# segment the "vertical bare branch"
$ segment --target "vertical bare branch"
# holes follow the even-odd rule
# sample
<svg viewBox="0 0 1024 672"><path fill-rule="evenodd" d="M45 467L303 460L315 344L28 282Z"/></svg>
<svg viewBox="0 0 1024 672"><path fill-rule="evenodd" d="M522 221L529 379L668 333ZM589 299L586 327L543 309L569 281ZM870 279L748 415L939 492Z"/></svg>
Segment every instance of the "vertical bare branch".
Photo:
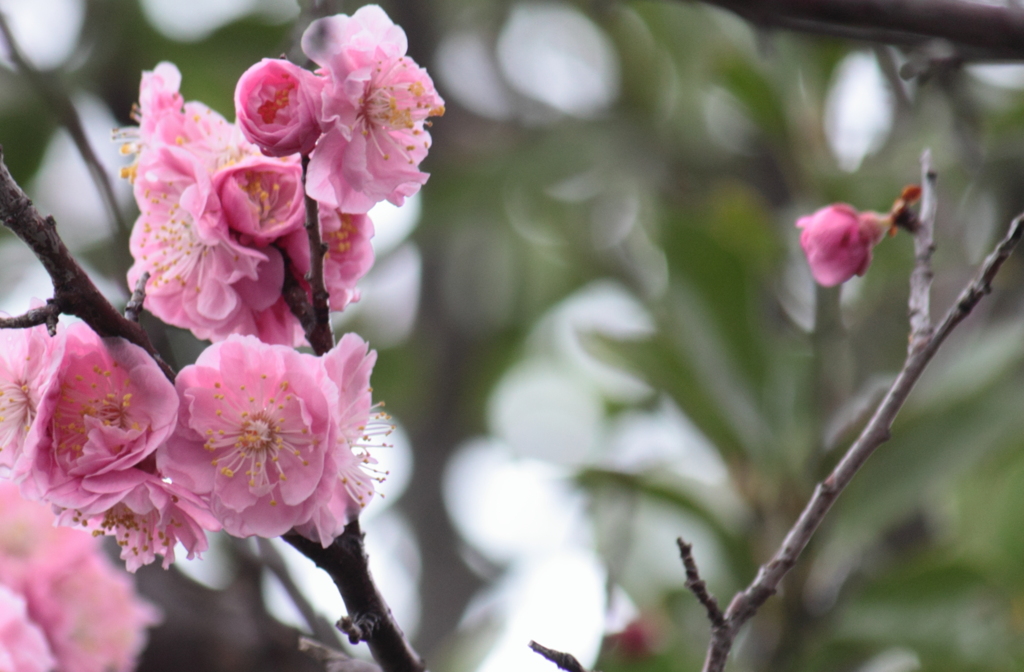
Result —
<svg viewBox="0 0 1024 672"><path fill-rule="evenodd" d="M307 339L316 354L323 355L334 347L334 338L330 323L329 294L325 286L323 265L326 248L321 239L317 201L305 195L306 221L305 225L310 247L310 272L308 278L311 287L313 320L311 328L306 328ZM309 160L309 156L302 156L303 185L305 185Z"/></svg>
<svg viewBox="0 0 1024 672"><path fill-rule="evenodd" d="M909 353L927 344L932 331L930 312L930 293L933 276L931 265L931 258L935 250L934 239L934 226L937 209L937 196L936 189L937 175L932 168L930 150L926 149L921 156L922 182L921 209L914 231L915 265L910 277L909 316L911 331L908 348Z"/></svg>
<svg viewBox="0 0 1024 672"><path fill-rule="evenodd" d="M294 533L289 533L282 538L313 561L330 575L340 592L352 621L359 624L361 639L367 642L373 656L384 672L426 672L425 663L413 649L393 617L386 603L373 582L363 544L363 537L358 520L348 524L342 534L326 549L316 542Z"/></svg>

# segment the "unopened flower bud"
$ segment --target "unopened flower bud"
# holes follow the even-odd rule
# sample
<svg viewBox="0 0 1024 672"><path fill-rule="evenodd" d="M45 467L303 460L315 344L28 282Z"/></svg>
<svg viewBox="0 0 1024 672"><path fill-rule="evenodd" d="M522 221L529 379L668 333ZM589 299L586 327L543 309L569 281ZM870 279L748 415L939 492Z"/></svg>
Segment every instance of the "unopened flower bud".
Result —
<svg viewBox="0 0 1024 672"><path fill-rule="evenodd" d="M809 263L813 277L820 284L827 287L841 284L855 275L862 276L871 263L872 249L881 239L890 226L877 213L869 212L860 213L849 205L840 203L830 205L797 220L796 226L802 230L800 242Z"/></svg>
<svg viewBox="0 0 1024 672"><path fill-rule="evenodd" d="M320 135L319 112L322 81L318 76L284 59L264 59L248 69L239 79L235 92L235 104L238 123L247 139L256 144L265 155L279 157L299 153L306 155L312 151Z"/></svg>

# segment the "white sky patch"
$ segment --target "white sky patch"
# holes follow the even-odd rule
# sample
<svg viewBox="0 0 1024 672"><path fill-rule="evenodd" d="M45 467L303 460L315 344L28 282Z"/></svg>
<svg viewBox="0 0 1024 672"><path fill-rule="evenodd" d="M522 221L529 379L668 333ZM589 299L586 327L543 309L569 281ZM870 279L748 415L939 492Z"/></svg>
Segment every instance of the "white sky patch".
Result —
<svg viewBox="0 0 1024 672"><path fill-rule="evenodd" d="M542 556L565 546L585 546L588 541L584 499L567 484L562 471L550 464L534 460L515 459L500 442L490 439L478 438L463 444L447 465L443 485L446 506L462 536L484 555L498 562Z"/></svg>
<svg viewBox="0 0 1024 672"><path fill-rule="evenodd" d="M507 81L519 92L566 114L583 117L593 116L610 105L619 93L619 66L616 53L609 40L591 20L570 6L558 3L523 3L515 6L499 38L497 46L498 61Z"/></svg>
<svg viewBox="0 0 1024 672"><path fill-rule="evenodd" d="M659 468L712 485L725 485L728 474L724 463L712 444L669 398L664 398L655 411L628 411L615 418L609 433L607 459L610 468L633 473Z"/></svg>
<svg viewBox="0 0 1024 672"><path fill-rule="evenodd" d="M826 102L825 113L825 130L829 145L843 170L853 172L857 170L866 156L880 149L891 130L894 114L894 98L873 54L866 52L854 52L845 57L836 69Z"/></svg>
<svg viewBox="0 0 1024 672"><path fill-rule="evenodd" d="M299 9L295 0L141 0L142 9L150 23L160 32L171 39L183 41L199 41L222 26L253 13L259 13L275 21L284 21L297 15Z"/></svg>
<svg viewBox="0 0 1024 672"><path fill-rule="evenodd" d="M45 300L52 297L53 293L52 281L42 266L20 240L12 240L0 249L0 262L13 255L26 265L15 265L16 270L10 273L7 267L0 269L0 278L6 291L0 294L0 310L12 315L22 314L30 308L33 299ZM103 295L116 301L128 298L126 290L106 279L79 258L79 263ZM61 315L60 322L66 326L80 319L70 315Z"/></svg>
<svg viewBox="0 0 1024 672"><path fill-rule="evenodd" d="M605 588L606 575L602 563L590 550L576 549L562 551L541 560L525 563L514 569L501 588L503 600L507 606L507 618L503 632L476 672L550 672L551 663L528 648L528 642L533 639L553 649L572 652L588 669L596 659L604 632Z"/></svg>
<svg viewBox="0 0 1024 672"><path fill-rule="evenodd" d="M642 304L618 283L602 280L587 285L551 309L538 323L530 337L529 342L534 351L543 356L554 357L607 398L615 401L636 402L651 394L649 386L634 375L598 359L588 351L584 341L590 334L598 334L615 340L634 340L646 338L654 332L654 322Z"/></svg>
<svg viewBox="0 0 1024 672"><path fill-rule="evenodd" d="M516 455L541 459L559 464L577 465L587 461L595 452L601 434L604 412L603 401L595 388L562 366L537 359L524 361L506 373L492 393L488 406L488 425L494 435L504 440Z"/></svg>
<svg viewBox="0 0 1024 672"><path fill-rule="evenodd" d="M209 588L217 590L226 588L234 578L234 573L231 565L230 552L224 545L231 542L225 538L225 533L208 533L209 547L207 551L203 552L201 559L197 558L188 561L186 552L177 552L183 550L180 546L176 551L176 558L174 567L193 580Z"/></svg>
<svg viewBox="0 0 1024 672"><path fill-rule="evenodd" d="M1001 88L1018 90L1024 88L1024 65L1006 63L1008 64L982 64L965 66L965 70L974 77L987 84Z"/></svg>
<svg viewBox="0 0 1024 672"><path fill-rule="evenodd" d="M512 102L500 75L493 51L483 36L474 32L460 32L447 35L439 45L436 58L439 75L446 97L451 96L467 109L481 116L501 120L507 119L512 116Z"/></svg>
<svg viewBox="0 0 1024 672"><path fill-rule="evenodd" d="M407 338L413 329L418 311L422 274L422 257L415 242L407 242L385 259L378 261L358 286L362 294L360 301L350 305L332 323L335 329L348 327L351 321L358 320L358 332L375 348L380 349L399 344Z"/></svg>
<svg viewBox="0 0 1024 672"><path fill-rule="evenodd" d="M378 202L368 213L373 223L375 232L371 242L377 259L382 257L400 245L415 229L419 224L422 208L422 200L420 192L408 198L402 206L396 206L387 201Z"/></svg>
<svg viewBox="0 0 1024 672"><path fill-rule="evenodd" d="M38 69L52 69L64 62L75 48L84 19L85 9L83 0L0 0L0 9L8 19L12 31L22 51ZM5 48L0 49L0 62L9 66Z"/></svg>

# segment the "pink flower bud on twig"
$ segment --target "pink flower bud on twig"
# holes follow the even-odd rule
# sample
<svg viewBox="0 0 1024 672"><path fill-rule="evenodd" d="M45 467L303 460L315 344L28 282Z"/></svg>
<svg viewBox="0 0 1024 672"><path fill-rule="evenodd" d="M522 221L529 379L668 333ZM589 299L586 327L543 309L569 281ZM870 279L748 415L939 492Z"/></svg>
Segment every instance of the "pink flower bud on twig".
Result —
<svg viewBox="0 0 1024 672"><path fill-rule="evenodd" d="M872 257L872 249L890 228L889 222L876 212L860 212L848 205L840 203L827 206L810 215L797 219L796 226L802 230L800 242L809 263L813 277L820 284L827 287L841 284L855 275L862 276L870 265Z"/></svg>

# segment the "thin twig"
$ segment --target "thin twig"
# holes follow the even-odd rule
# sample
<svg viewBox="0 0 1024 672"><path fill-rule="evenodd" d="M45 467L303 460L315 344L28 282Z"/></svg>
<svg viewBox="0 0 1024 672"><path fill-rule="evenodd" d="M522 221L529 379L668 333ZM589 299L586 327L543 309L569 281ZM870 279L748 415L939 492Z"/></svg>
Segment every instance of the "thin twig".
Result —
<svg viewBox="0 0 1024 672"><path fill-rule="evenodd" d="M709 619L715 629L726 626L725 620L717 601L708 591L704 580L700 577L692 551L692 545L686 543L681 537L677 541L687 578L684 586L691 591L705 608Z"/></svg>
<svg viewBox="0 0 1024 672"><path fill-rule="evenodd" d="M344 601L350 617L362 625L373 621L373 628L364 628L365 639L375 660L385 672L426 672L425 664L408 642L376 586L370 573L359 522L355 520L347 525L341 535L328 548L323 548L319 542L313 541L295 533L286 534L282 538L328 573L338 588Z"/></svg>
<svg viewBox="0 0 1024 672"><path fill-rule="evenodd" d="M55 334L57 320L60 312L54 303L50 302L43 306L32 309L19 316L3 318L0 318L0 329L24 329L46 324L52 336Z"/></svg>
<svg viewBox="0 0 1024 672"><path fill-rule="evenodd" d="M817 485L809 501L771 560L761 567L753 583L734 597L725 613L726 627L713 629L703 672L721 672L724 668L735 637L740 627L753 616L769 597L775 593L782 579L794 565L834 502L877 448L889 439L892 423L926 366L953 329L967 317L983 296L991 291L991 282L1024 234L1024 213L1013 220L1006 236L986 259L974 280L966 286L934 332L923 346L909 353L903 367L884 398L861 434L827 478Z"/></svg>
<svg viewBox="0 0 1024 672"><path fill-rule="evenodd" d="M937 209L937 198L936 187L937 175L932 168L930 150L925 149L921 157L922 183L921 209L914 231L915 265L910 277L909 312L909 319L911 330L908 349L911 353L927 343L932 331L930 312L930 294L933 275L931 259L935 249L934 240L934 227Z"/></svg>
<svg viewBox="0 0 1024 672"><path fill-rule="evenodd" d="M1024 12L1020 8L953 0L884 0L835 0L810 2L805 0L703 0L708 4L716 5L732 11L754 24L881 43L913 46L924 45L935 38L949 42L957 49L957 60L1021 59L1024 55Z"/></svg>
<svg viewBox="0 0 1024 672"><path fill-rule="evenodd" d="M131 296L125 308L125 317L133 322L138 323L146 296L145 291L146 285L150 277L150 273L146 270L139 278Z"/></svg>
<svg viewBox="0 0 1024 672"><path fill-rule="evenodd" d="M269 539L257 538L257 546L259 550L259 558L264 566L277 578L302 616L307 625L321 643L328 645L335 645L340 644L338 632L324 617L317 613L295 582L285 563L284 558L274 546Z"/></svg>
<svg viewBox="0 0 1024 672"><path fill-rule="evenodd" d="M529 644L531 649L551 662L566 672L588 672L582 665L573 655L545 647L531 640Z"/></svg>
<svg viewBox="0 0 1024 672"><path fill-rule="evenodd" d="M285 266L285 272L282 293L284 299L291 311L299 320L307 339L314 329L315 325L315 316L306 290L300 283L295 274L294 265L286 250L279 247Z"/></svg>
<svg viewBox="0 0 1024 672"><path fill-rule="evenodd" d="M51 279L55 294L50 301L59 312L78 316L102 337L121 337L141 347L151 355L168 378L173 381L175 373L163 360L140 325L125 318L103 295L70 253L57 232L55 222L52 217L43 218L21 188L17 185L3 161L2 149L0 149L0 221L24 242L41 262Z"/></svg>
<svg viewBox="0 0 1024 672"><path fill-rule="evenodd" d="M0 11L0 32L6 42L8 55L17 68L44 101L62 126L66 128L85 163L121 238L127 240L130 228L119 207L109 175L90 144L78 111L66 90L55 82L53 76L39 71L24 55L15 39L3 13Z"/></svg>
<svg viewBox="0 0 1024 672"><path fill-rule="evenodd" d="M330 352L334 345L334 338L330 323L329 294L325 286L323 264L327 250L321 239L317 201L305 195L306 218L305 227L307 232L310 250L310 270L308 279L311 289L314 321L311 329L306 329L306 337L317 356ZM309 156L302 156L303 185L305 185Z"/></svg>

